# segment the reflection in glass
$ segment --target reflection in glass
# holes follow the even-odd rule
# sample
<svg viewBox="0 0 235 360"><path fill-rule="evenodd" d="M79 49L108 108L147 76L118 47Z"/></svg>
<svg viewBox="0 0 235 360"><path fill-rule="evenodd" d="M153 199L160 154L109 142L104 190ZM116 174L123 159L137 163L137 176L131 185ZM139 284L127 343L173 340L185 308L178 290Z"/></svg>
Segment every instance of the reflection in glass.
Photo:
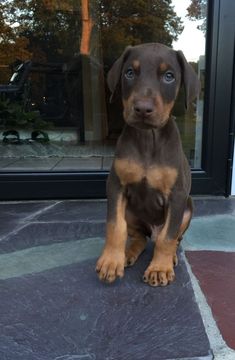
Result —
<svg viewBox="0 0 235 360"><path fill-rule="evenodd" d="M203 0L163 1L137 1L133 2L108 0L29 0L24 2L16 0L2 0L0 4L0 161L0 171L59 171L108 170L111 163L116 141L123 127L121 100L117 98L115 104L109 105L109 93L105 80L108 69L126 46L147 42L160 42L178 49L182 49L201 79L202 87L200 96L186 113L184 107L183 97L177 102L174 111L181 134L185 151L192 167L200 167L201 158L202 119L204 91L204 58L207 2ZM200 38L196 42L191 40L199 34Z"/></svg>
<svg viewBox="0 0 235 360"><path fill-rule="evenodd" d="M172 43L175 50L181 49L184 53L187 59L194 68L198 75L201 85L201 90L196 102L190 106L190 107L186 113L182 107L181 111L175 111L175 115L177 115L177 121L181 134L184 150L192 168L201 168L202 137L203 119L204 96L205 80L205 45L206 35L207 13L207 0L183 0L181 1L173 0L176 12L182 19L184 24L184 28L177 40ZM180 103L180 98L178 104Z"/></svg>

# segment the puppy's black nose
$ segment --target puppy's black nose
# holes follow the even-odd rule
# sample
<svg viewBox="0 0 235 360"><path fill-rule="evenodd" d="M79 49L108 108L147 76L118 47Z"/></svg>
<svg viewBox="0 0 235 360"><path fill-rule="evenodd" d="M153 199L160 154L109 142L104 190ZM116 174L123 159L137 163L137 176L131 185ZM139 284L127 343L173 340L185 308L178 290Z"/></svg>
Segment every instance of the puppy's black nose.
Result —
<svg viewBox="0 0 235 360"><path fill-rule="evenodd" d="M154 110L154 106L153 101L152 99L136 99L134 102L134 110L135 114L139 116L140 117L147 117L151 116Z"/></svg>

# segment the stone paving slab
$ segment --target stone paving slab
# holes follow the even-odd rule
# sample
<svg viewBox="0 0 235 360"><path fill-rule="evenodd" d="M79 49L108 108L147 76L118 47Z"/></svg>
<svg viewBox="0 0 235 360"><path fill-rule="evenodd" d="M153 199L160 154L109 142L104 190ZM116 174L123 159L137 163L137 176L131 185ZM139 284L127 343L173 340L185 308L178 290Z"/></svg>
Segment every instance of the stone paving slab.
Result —
<svg viewBox="0 0 235 360"><path fill-rule="evenodd" d="M0 263L2 267L0 285L0 322L1 326L0 339L0 359L9 360L75 360L79 359L118 360L126 359L135 360L141 359L171 360L175 359L187 360L212 359L209 343L187 271L184 259L180 254L180 263L176 269L176 282L164 288L152 288L142 282L142 276L151 258L153 245L150 243L148 248L134 267L126 270L124 279L110 286L99 282L94 270L96 259L100 252L104 239L104 226L106 210L106 202L92 201L54 201L50 202L0 203L0 217L5 224L12 224L12 228L7 230L0 238Z"/></svg>
<svg viewBox="0 0 235 360"><path fill-rule="evenodd" d="M17 231L14 235L6 236L0 241L0 254L5 253L14 252L32 247L57 244L70 241L68 239L73 239L75 241L100 236L104 238L105 232L105 223L103 222L94 223L88 222L64 222L66 223L56 222L51 223L43 222L33 222L31 223L27 222L24 226ZM9 225L5 230L6 232L12 230L12 224L7 224Z"/></svg>
<svg viewBox="0 0 235 360"><path fill-rule="evenodd" d="M235 349L235 253L216 251L192 251L188 252L185 252L194 273L197 278L210 306L215 319L218 325L222 335L228 346Z"/></svg>
<svg viewBox="0 0 235 360"><path fill-rule="evenodd" d="M153 288L142 282L142 275L151 258L152 250L150 246L135 267L126 270L124 279L111 285L107 285L99 282L95 273L95 259L89 259L64 266L58 266L50 270L14 277L8 277L0 281L1 300L0 305L1 332L0 339L0 358L10 360L37 360L68 359L127 360L204 359L212 359L208 340L194 296L189 276L182 257L176 271L177 280L170 286L163 288Z"/></svg>
<svg viewBox="0 0 235 360"><path fill-rule="evenodd" d="M229 251L235 251L235 215L228 214L226 215L220 215L206 216L194 218L191 223L189 228L185 234L182 244L185 250L204 250Z"/></svg>
<svg viewBox="0 0 235 360"><path fill-rule="evenodd" d="M226 198L222 197L213 196L208 197L204 196L195 196L193 197L194 207L194 211L193 218L198 217L210 216L219 215L235 214L235 197Z"/></svg>
<svg viewBox="0 0 235 360"><path fill-rule="evenodd" d="M227 346L227 354L223 357L219 354L217 359L230 359L229 353L231 353L231 359L235 359L235 351L231 352L229 348L235 349L235 265L235 202L233 197L229 199L204 201L198 203L198 211L199 216L194 217L182 244L186 252L187 257L193 272L196 277L210 307L215 320L223 339Z"/></svg>

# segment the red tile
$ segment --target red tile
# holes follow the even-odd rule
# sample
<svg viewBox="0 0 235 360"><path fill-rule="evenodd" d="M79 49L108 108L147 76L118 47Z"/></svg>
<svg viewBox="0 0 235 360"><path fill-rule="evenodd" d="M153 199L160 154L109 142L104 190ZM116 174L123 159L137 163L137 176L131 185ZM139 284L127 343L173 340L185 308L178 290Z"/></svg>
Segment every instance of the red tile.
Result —
<svg viewBox="0 0 235 360"><path fill-rule="evenodd" d="M192 268L193 272L197 278L211 308L215 319L223 337L229 347L235 349L235 253L229 253L217 251L188 251L186 255Z"/></svg>

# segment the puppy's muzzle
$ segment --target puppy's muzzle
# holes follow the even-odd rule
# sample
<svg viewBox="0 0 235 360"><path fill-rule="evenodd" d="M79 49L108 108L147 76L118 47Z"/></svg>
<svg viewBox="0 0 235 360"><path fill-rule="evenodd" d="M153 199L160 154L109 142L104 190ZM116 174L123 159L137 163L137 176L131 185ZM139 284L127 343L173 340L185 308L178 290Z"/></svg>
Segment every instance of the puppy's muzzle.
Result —
<svg viewBox="0 0 235 360"><path fill-rule="evenodd" d="M135 115L138 118L144 119L148 119L153 115L154 111L154 103L152 98L142 98L138 99L135 99L133 103L133 107Z"/></svg>

